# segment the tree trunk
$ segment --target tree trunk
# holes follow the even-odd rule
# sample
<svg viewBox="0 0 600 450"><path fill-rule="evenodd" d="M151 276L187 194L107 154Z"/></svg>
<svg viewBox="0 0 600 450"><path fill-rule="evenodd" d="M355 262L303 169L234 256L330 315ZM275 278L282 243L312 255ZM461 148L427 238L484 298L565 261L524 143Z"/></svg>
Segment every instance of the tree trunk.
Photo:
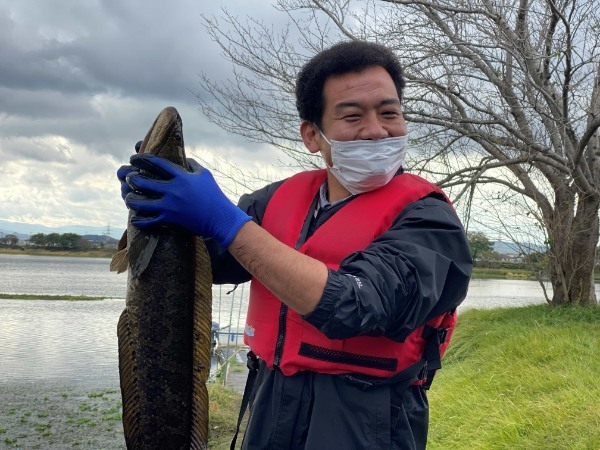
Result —
<svg viewBox="0 0 600 450"><path fill-rule="evenodd" d="M554 219L558 222L549 228L550 234L549 266L550 278L553 289L552 305L556 306L569 304L589 306L598 305L595 292L594 277L595 253L599 235L599 228L598 211L600 204L599 199L595 196L585 198L579 201L576 216L570 220L565 220L569 215L564 209L562 213L558 207L556 217L562 217L562 220Z"/></svg>

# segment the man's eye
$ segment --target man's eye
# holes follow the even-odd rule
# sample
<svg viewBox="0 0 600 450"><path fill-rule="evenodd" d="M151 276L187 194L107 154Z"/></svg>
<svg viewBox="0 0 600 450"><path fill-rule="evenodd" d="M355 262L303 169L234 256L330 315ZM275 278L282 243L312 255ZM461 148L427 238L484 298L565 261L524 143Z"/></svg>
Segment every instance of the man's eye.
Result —
<svg viewBox="0 0 600 450"><path fill-rule="evenodd" d="M344 120L348 120L351 121L360 119L361 116L358 114L348 114L343 117Z"/></svg>
<svg viewBox="0 0 600 450"><path fill-rule="evenodd" d="M399 116L399 113L396 111L386 111L382 113L383 116L387 118L394 118Z"/></svg>

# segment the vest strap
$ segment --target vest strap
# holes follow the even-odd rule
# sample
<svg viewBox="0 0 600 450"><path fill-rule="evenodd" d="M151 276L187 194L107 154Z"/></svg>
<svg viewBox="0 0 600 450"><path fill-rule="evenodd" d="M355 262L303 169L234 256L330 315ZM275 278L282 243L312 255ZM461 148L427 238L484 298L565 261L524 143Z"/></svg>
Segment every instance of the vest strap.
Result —
<svg viewBox="0 0 600 450"><path fill-rule="evenodd" d="M447 327L433 327L425 324L422 335L426 341L423 356L420 360L394 375L388 378L375 379L357 374L349 374L343 375L346 382L355 386L364 391L386 385L397 385L402 390L418 381L425 381L420 385L426 390L430 389L434 377L437 370L441 368L441 361L442 357L440 349L442 344L446 342L450 329Z"/></svg>
<svg viewBox="0 0 600 450"><path fill-rule="evenodd" d="M450 329L447 327L434 327L427 325L425 325L422 336L426 339L425 349L424 350L424 357L426 361L426 372L425 381L422 385L424 389L429 390L430 388L437 370L441 369L442 365L441 363L442 357L440 350L442 344L446 342Z"/></svg>
<svg viewBox="0 0 600 450"><path fill-rule="evenodd" d="M368 378L359 374L349 374L341 375L347 383L355 386L364 391L387 385L393 385L398 386L400 390L406 389L409 386L416 382L425 378L427 373L427 362L424 358L409 366L403 370L388 378L377 378L379 379Z"/></svg>
<svg viewBox="0 0 600 450"><path fill-rule="evenodd" d="M250 400L251 394L252 393L259 369L259 359L252 351L248 351L247 356L247 366L249 370L245 386L237 422L235 434L234 435L230 446L230 450L235 450L235 447L241 424Z"/></svg>

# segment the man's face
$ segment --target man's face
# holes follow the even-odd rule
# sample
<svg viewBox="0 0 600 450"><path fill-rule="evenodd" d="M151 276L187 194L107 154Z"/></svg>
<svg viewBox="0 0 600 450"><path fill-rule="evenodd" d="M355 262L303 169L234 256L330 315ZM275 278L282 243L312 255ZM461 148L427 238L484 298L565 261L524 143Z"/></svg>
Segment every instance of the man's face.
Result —
<svg viewBox="0 0 600 450"><path fill-rule="evenodd" d="M377 66L358 72L353 72L341 75L331 76L326 80L323 88L324 106L322 121L322 132L330 140L344 141L355 140L375 140L390 137L402 136L407 134L406 124L402 114L400 101L393 80L384 68ZM327 164L332 165L330 145L318 135L320 150Z"/></svg>

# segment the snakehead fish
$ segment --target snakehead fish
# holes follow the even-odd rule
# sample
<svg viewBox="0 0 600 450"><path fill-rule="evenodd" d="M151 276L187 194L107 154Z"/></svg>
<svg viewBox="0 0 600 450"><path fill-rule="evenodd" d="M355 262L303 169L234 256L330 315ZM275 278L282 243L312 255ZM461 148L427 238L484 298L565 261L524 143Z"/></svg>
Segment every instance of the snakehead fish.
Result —
<svg viewBox="0 0 600 450"><path fill-rule="evenodd" d="M129 269L125 308L120 317L117 330L118 339L120 383L122 398L124 435L128 449L206 449L208 440L208 393L205 385L210 371L211 318L211 286L212 280L210 260L202 239L193 237L182 229L173 227L151 232L141 231L131 225L130 221L111 264L111 269L119 273ZM187 168L182 132L182 122L176 108L167 107L160 113L147 133L139 152L157 155Z"/></svg>

